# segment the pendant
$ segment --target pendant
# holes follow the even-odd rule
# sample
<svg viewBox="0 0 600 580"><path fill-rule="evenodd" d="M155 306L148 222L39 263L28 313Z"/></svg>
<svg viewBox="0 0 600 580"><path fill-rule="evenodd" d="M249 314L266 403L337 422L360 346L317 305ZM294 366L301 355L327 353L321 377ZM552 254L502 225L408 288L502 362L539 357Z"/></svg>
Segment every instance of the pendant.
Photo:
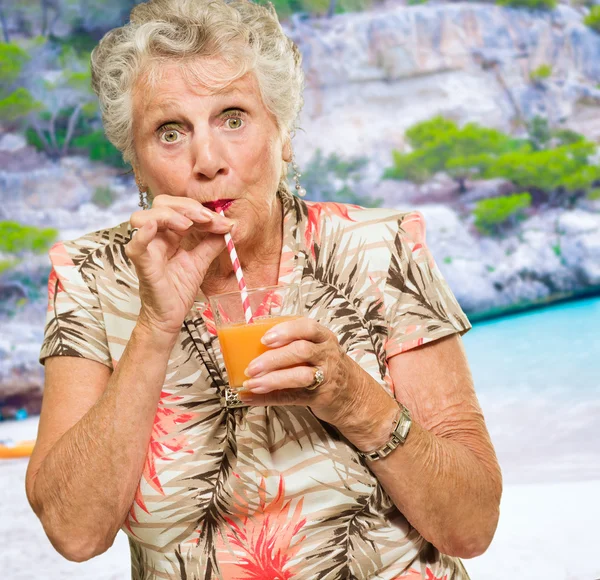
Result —
<svg viewBox="0 0 600 580"><path fill-rule="evenodd" d="M236 390L226 387L224 392L225 396L221 398L221 405L229 409L236 408L241 408L251 406L249 404L242 401L237 394Z"/></svg>

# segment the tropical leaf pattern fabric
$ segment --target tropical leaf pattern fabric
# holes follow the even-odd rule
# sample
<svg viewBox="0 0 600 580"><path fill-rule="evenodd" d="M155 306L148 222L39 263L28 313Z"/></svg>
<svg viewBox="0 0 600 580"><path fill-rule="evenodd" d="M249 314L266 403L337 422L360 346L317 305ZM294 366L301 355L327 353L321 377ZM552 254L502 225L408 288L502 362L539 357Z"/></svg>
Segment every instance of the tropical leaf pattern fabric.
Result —
<svg viewBox="0 0 600 580"><path fill-rule="evenodd" d="M200 290L193 308L187 315L170 358L139 486L123 528L131 544L132 580L168 579L189 580L338 580L394 579L463 580L469 578L460 560L440 553L415 530L398 510L353 447L335 429L302 407L228 407L224 403L227 377L208 301ZM422 214L333 203L311 203L298 199L285 189L278 191L283 206L284 236L278 282L301 284L303 313L333 330L344 350L391 395L394 388L388 370L388 359L412 348L447 335L466 332L471 327L426 247ZM50 277L48 317L40 359L52 356L77 356L97 361L113 369L118 365L140 312L137 275L123 249L132 234L129 222L56 245L49 251L53 267Z"/></svg>

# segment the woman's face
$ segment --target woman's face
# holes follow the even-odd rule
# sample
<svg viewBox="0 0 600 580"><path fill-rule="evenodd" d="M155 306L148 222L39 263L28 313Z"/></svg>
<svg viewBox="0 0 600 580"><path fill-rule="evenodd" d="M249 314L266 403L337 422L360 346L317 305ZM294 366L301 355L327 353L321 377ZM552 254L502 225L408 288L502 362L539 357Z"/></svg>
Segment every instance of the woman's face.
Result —
<svg viewBox="0 0 600 580"><path fill-rule="evenodd" d="M265 107L260 96L255 76L250 72L218 92L187 80L181 73L178 64L162 64L162 75L150 91L143 81L137 84L133 96L134 147L137 159L135 171L139 181L148 187L153 196L164 194L189 197L203 203L225 199L235 200L226 212L227 217L237 222L233 231L235 242L250 243L258 237L278 209L276 194L282 169L282 160L290 161L289 143L282 143L274 117ZM194 64L202 66L202 59Z"/></svg>

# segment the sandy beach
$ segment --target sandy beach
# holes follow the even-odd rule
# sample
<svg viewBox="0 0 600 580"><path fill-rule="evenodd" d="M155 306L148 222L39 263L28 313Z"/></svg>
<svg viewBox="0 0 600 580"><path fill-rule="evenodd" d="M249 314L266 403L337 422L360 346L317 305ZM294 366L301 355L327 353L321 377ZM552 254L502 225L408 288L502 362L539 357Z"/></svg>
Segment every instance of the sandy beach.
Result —
<svg viewBox="0 0 600 580"><path fill-rule="evenodd" d="M600 559L596 556L600 542L600 480L551 482L505 485L499 526L492 545L484 555L464 562L473 580L506 580L515 578L530 580L594 580L600 578ZM26 499L24 484L27 459L0 461L0 487L3 498L0 504L0 540L4 548L0 551L0 579L5 580L28 580L42 577L46 580L72 579L87 580L124 580L130 577L128 544L126 536L120 531L111 549L87 563L73 563L65 560L53 549ZM17 440L35 437L38 419L32 418L22 422L0 423L0 440L9 436Z"/></svg>

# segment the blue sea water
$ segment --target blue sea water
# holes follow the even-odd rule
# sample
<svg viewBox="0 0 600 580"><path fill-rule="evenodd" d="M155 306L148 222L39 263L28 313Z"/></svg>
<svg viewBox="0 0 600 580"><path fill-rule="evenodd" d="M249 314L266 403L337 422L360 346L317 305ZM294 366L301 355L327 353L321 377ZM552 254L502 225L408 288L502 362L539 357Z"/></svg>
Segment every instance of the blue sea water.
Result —
<svg viewBox="0 0 600 580"><path fill-rule="evenodd" d="M517 483L600 480L600 439L597 434L600 423L600 297L561 303L545 308L478 323L463 338L477 394L506 482Z"/></svg>
<svg viewBox="0 0 600 580"><path fill-rule="evenodd" d="M577 400L600 397L600 297L561 303L549 307L478 323L463 338L478 394L497 391L524 389L531 392L561 394Z"/></svg>

